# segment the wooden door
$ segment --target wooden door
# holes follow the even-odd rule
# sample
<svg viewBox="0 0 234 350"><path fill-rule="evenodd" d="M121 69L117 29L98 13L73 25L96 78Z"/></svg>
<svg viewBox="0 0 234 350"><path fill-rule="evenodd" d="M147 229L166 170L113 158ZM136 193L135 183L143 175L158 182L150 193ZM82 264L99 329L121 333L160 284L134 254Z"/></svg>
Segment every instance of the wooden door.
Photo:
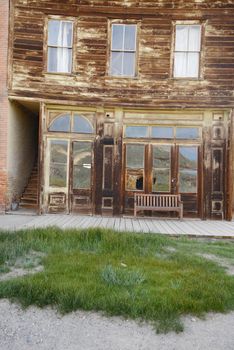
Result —
<svg viewBox="0 0 234 350"><path fill-rule="evenodd" d="M176 148L176 161L178 168L177 172L176 185L176 193L181 194L181 198L184 204L184 215L190 217L202 217L202 202L201 198L202 194L202 171L203 173L202 164L202 157L201 153L200 146L196 145L178 145Z"/></svg>
<svg viewBox="0 0 234 350"><path fill-rule="evenodd" d="M70 208L71 212L82 213L92 213L93 209L93 178L92 174L93 164L93 143L89 141L73 141L71 149L70 172Z"/></svg>

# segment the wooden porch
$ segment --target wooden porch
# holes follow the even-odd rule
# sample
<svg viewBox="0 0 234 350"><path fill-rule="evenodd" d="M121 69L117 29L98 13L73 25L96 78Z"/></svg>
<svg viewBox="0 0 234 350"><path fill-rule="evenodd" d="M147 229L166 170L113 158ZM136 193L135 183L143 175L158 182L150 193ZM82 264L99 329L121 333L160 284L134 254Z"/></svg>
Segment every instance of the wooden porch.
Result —
<svg viewBox="0 0 234 350"><path fill-rule="evenodd" d="M81 229L98 227L116 230L117 231L143 233L149 233L175 235L186 235L200 237L234 238L234 221L229 222L225 221L212 221L210 220L204 221L197 219L185 219L181 221L172 219L165 220L157 219L139 218L135 219L131 217L112 217L68 215L61 215L52 214L43 216L8 215L0 216L0 228L3 230L9 230L33 228L40 228L52 226L57 226L63 229L74 228Z"/></svg>

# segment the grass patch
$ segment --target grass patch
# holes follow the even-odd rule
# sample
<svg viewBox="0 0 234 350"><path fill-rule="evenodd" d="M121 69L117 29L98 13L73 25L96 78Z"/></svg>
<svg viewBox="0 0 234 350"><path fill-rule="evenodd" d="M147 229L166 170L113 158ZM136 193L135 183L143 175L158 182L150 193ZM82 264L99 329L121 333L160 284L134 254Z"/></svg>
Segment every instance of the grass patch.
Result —
<svg viewBox="0 0 234 350"><path fill-rule="evenodd" d="M78 230L69 230L63 231L57 228L52 228L23 231L12 234L0 233L0 265L5 266L19 262L30 267L39 264L44 264L44 271L37 274L5 281L0 283L0 298L8 298L19 301L25 306L33 304L42 307L49 305L55 306L63 313L80 309L87 310L102 311L109 315L115 315L152 322L159 332L166 332L171 330L179 332L184 328L179 318L183 315L190 314L201 316L206 312L226 312L234 309L234 277L227 275L224 268L215 262L208 260L198 254L212 254L229 260L230 264L234 264L234 242L210 242L194 240L184 238L171 238L159 235L141 235L125 233L119 233L100 229Z"/></svg>

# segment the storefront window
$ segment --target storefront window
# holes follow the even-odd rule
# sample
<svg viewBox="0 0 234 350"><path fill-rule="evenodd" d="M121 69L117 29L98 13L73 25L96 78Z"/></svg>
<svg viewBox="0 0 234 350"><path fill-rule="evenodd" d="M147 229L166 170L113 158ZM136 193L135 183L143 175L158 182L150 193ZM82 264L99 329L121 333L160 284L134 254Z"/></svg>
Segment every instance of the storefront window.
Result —
<svg viewBox="0 0 234 350"><path fill-rule="evenodd" d="M73 145L73 189L89 189L91 186L91 180L92 158L92 143L90 142L74 142Z"/></svg>
<svg viewBox="0 0 234 350"><path fill-rule="evenodd" d="M198 156L198 148L196 147L188 147L182 146L184 147L179 147L179 187L180 185L179 192L182 193L197 193L197 178Z"/></svg>
<svg viewBox="0 0 234 350"><path fill-rule="evenodd" d="M67 164L68 142L64 140L51 140L50 143L50 170L49 185L52 187L66 187L67 183Z"/></svg>
<svg viewBox="0 0 234 350"><path fill-rule="evenodd" d="M169 146L153 146L153 165L152 188L153 192L170 192L170 183L171 161L171 147Z"/></svg>
<svg viewBox="0 0 234 350"><path fill-rule="evenodd" d="M139 145L135 144L137 145L126 145L126 190L133 191L138 191L136 190L142 191L144 188L144 160L145 146L143 145Z"/></svg>

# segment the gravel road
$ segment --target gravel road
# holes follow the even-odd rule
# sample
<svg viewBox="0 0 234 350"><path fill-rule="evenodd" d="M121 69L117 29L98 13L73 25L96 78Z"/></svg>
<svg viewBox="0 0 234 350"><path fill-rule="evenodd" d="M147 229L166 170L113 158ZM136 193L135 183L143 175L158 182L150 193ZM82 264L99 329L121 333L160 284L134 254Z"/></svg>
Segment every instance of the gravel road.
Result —
<svg viewBox="0 0 234 350"><path fill-rule="evenodd" d="M147 325L139 325L132 321L124 320L120 318L107 318L97 313L75 312L62 317L62 316L55 311L49 308L43 310L31 307L26 310L22 310L20 306L13 304L6 300L0 300L0 349L3 350L115 350L234 350L234 312L225 315L219 314L209 314L205 321L191 317L184 318L185 326L185 331L178 335L171 333L164 335L157 335L153 329Z"/></svg>

